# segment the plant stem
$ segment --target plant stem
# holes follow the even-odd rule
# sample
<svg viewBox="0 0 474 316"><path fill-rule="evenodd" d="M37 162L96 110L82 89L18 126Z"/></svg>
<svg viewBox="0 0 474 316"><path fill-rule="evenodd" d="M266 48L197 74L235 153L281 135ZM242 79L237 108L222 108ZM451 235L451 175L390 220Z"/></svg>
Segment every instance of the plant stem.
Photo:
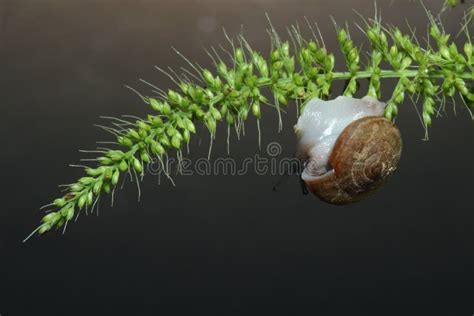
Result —
<svg viewBox="0 0 474 316"><path fill-rule="evenodd" d="M387 70L380 70L380 78L399 78L404 77L411 78L415 77L419 75L419 70L405 70L401 71ZM358 71L355 75L348 72L335 72L333 75L333 79L350 79L352 78L359 79L369 78L374 74L370 71ZM465 72L458 75L459 78L466 79L473 79L474 73ZM439 79L445 76L442 72L431 72L429 76L433 78Z"/></svg>
<svg viewBox="0 0 474 316"><path fill-rule="evenodd" d="M373 75L373 71L359 71L355 73L347 72L332 72L332 79L335 80L363 79L370 79ZM419 75L419 69L415 70L405 70L401 71L387 70L381 70L379 76L381 79L396 78L400 78L404 77L409 78L413 78ZM457 75L458 77L465 80L474 80L474 72L465 72ZM430 78L439 79L446 77L442 72L431 72L429 76ZM259 83L258 87L269 87L272 83L270 79L268 79ZM321 74L316 78L323 78L327 75ZM288 79L289 82L292 79Z"/></svg>

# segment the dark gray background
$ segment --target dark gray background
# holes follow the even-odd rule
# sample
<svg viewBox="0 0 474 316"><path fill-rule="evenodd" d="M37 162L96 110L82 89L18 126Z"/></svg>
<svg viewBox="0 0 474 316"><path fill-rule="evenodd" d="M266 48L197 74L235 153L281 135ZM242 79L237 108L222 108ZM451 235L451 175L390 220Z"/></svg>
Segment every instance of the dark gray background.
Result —
<svg viewBox="0 0 474 316"><path fill-rule="evenodd" d="M140 204L133 183L117 194L116 204L112 209L105 200L98 216L81 217L63 236L55 232L22 245L21 241L37 224L42 214L37 208L58 196L57 184L73 182L81 173L67 166L82 157L77 149L93 149L97 140L111 139L92 124L100 123L99 115L146 114L150 110L122 85L129 84L147 91L137 80L142 77L164 88L172 87L168 80L153 69L152 65L179 67L185 64L169 49L173 45L193 60L211 66L203 48L225 42L222 27L235 36L243 24L249 42L258 50L268 51L265 12L269 13L276 28L283 34L287 25L298 21L304 25L304 16L318 23L330 49L337 47L329 15L340 21L361 22L353 9L368 17L374 14L373 1L325 0L290 1L270 0L217 1L111 0L106 1L0 0L0 86L2 174L0 224L0 315L22 315L210 315L278 314L295 315L473 315L473 166L474 124L460 105L456 117L450 108L443 118L435 119L429 142L422 141L424 132L412 105L408 102L401 106L398 122L404 138L404 149L399 171L379 193L355 206L335 207L320 202L312 196L302 196L295 177L277 194L270 190L279 177L254 175L177 178L176 188L165 181L158 187L156 177L146 177ZM378 1L385 22L405 26L405 19L418 29L419 38L425 37L426 14L415 0ZM277 134L277 114L266 108L262 123L263 145L276 140L285 148L284 156L291 157L295 144L292 126L295 122L294 110L284 117L284 132ZM232 137L231 153L239 161L258 152L255 121L249 120L247 137L238 142ZM446 30L457 33L463 10L461 6L445 15ZM203 132L201 146L194 140L190 157L203 157L207 151L208 137ZM225 130L220 128L213 155L225 156ZM438 12L441 1L424 1L427 7ZM384 86L386 99L394 84L388 81ZM365 40L354 27L353 36L357 42Z"/></svg>

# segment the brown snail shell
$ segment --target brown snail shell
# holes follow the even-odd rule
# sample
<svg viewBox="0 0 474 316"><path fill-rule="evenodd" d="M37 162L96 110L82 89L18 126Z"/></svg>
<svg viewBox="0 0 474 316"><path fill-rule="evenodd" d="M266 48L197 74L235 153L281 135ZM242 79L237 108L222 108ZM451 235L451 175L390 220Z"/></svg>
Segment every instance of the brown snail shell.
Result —
<svg viewBox="0 0 474 316"><path fill-rule="evenodd" d="M381 187L395 171L400 158L402 146L401 133L395 124L380 116L367 116L351 122L338 137L330 155L328 163L331 170L324 174L305 181L307 188L322 200L332 204L346 204L356 202Z"/></svg>

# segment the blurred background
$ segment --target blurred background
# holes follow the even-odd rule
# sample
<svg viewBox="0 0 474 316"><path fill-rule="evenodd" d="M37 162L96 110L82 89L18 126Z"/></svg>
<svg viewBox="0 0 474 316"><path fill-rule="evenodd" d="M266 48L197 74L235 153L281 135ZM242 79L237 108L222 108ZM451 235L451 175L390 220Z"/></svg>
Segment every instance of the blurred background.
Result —
<svg viewBox="0 0 474 316"><path fill-rule="evenodd" d="M241 176L200 176L175 178L176 188L163 178L159 187L156 175L145 178L139 203L135 184L128 183L124 190L117 193L113 209L107 198L102 200L99 216L81 216L64 234L54 233L22 243L43 215L38 209L59 195L58 184L74 182L82 172L67 165L88 157L77 150L95 148L97 140L111 140L110 136L92 125L105 123L98 116L145 115L151 110L125 87L126 83L147 94L148 88L139 82L140 77L166 90L172 86L167 78L154 69L153 65L178 69L186 64L171 50L172 46L203 66L212 66L204 49L226 43L222 29L235 36L242 30L254 49L267 53L270 47L265 12L270 15L273 25L284 36L290 23L305 24L304 16L318 24L330 51L338 50L331 16L340 23L363 23L359 15L374 17L374 0L174 0L0 0L0 105L3 121L0 126L2 170L0 222L0 315L214 315L470 315L474 313L473 229L474 123L460 103L455 114L450 106L443 117L434 120L429 142L423 141L424 131L412 104L402 104L398 121L405 143L399 170L380 192L358 204L340 207L324 204L311 195L302 196L296 176L277 192L271 191L278 177L251 173ZM377 3L385 23L397 25L408 32L407 20L421 39L426 38L427 15L419 2L405 0L381 1ZM262 111L262 148L272 141L283 145L283 158L294 154L296 114L293 107L283 118L283 131L278 133L277 114L269 108ZM240 161L259 152L255 120L249 119L246 138L231 137L231 156ZM458 33L464 8L473 3L469 2L443 14L446 31ZM191 144L190 158L206 157L210 139L203 129ZM221 125L213 149L213 157L226 157L226 130ZM439 13L442 0L424 1L428 9ZM368 47L363 35L354 25L352 39ZM384 82L384 99L389 98L394 82ZM343 88L336 85L335 95Z"/></svg>

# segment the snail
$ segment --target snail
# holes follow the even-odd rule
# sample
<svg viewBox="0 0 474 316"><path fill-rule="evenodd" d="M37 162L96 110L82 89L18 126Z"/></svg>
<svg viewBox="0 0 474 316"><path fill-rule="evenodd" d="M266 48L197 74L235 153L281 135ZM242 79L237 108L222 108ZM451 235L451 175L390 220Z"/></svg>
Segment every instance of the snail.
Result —
<svg viewBox="0 0 474 316"><path fill-rule="evenodd" d="M296 156L304 162L304 168L301 177L305 185L309 190L323 201L333 204L341 205L356 202L382 186L395 171L400 158L402 146L401 134L396 125L383 117L385 104L371 97L366 97L359 99L344 96L340 96L333 100L327 101L316 98L312 99L305 105L302 113L295 127L298 142Z"/></svg>

